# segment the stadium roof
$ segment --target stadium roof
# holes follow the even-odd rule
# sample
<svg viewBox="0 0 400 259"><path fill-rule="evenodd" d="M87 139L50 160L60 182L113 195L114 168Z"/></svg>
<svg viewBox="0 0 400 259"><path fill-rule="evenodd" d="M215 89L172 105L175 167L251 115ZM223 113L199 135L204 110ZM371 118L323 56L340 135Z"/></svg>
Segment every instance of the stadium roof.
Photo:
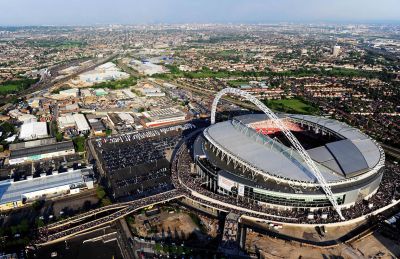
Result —
<svg viewBox="0 0 400 259"><path fill-rule="evenodd" d="M195 154L200 156L204 155L208 158L205 160L200 159L204 165L205 161L211 161L211 166L216 166L215 170L217 170L219 175L234 181L238 183L242 184L256 188L260 188L268 191L281 192L287 192L297 194L299 194L298 189L296 191L295 189L283 184L280 184L274 180L260 180L256 178L252 180L242 175L243 171L237 167L235 167L232 163L228 164L224 162L218 157L213 153L211 149L205 148L204 144L205 140L204 136L199 136L201 137L196 138L195 142L193 146ZM354 183L336 186L332 186L332 191L340 193L359 188L374 181L379 175L374 176ZM301 191L302 194L312 193L315 194L319 190L307 189L302 188ZM251 173L247 172L248 176L251 177ZM323 194L322 190L319 189L320 193Z"/></svg>
<svg viewBox="0 0 400 259"><path fill-rule="evenodd" d="M315 148L308 151L311 157L317 164L322 174L328 182L340 180L361 173L377 164L380 158L379 150L377 146L369 137L357 130L347 125L334 120L314 116L292 115L285 115L287 116L312 122L326 127L334 132L338 132L344 139ZM211 138L226 150L248 163L263 171L263 172L295 180L316 182L315 178L308 170L304 170L303 166L307 168L297 154L294 154L290 157L282 153L282 147L278 148L276 144L283 146L282 144L276 142L274 145L261 143L246 135L235 128L231 121L226 121L210 126L206 131ZM268 119L264 114L255 114L235 117L238 120L245 124ZM286 116L281 114L280 117Z"/></svg>
<svg viewBox="0 0 400 259"><path fill-rule="evenodd" d="M352 176L356 173L363 170L368 169L368 166L365 159L363 155L355 145L349 140L345 139L340 141L335 142L326 144L327 149L328 149L338 163L343 173L347 176Z"/></svg>
<svg viewBox="0 0 400 259"><path fill-rule="evenodd" d="M358 149L364 158L367 165L365 168L372 168L379 162L381 155L378 146L366 135L360 131L344 123L335 120L322 117L313 116L307 115L289 115L289 117L299 119L321 125L322 126L338 134L344 138L349 140L356 148L351 147L355 152ZM346 147L350 147L348 142L341 142L339 145L346 145ZM338 161L339 165L342 162ZM342 150L346 148L343 146Z"/></svg>
<svg viewBox="0 0 400 259"><path fill-rule="evenodd" d="M289 179L301 181L308 181L315 182L316 179L311 172L303 170L292 160L278 151L268 144L262 144L249 137L242 133L233 126L231 121L226 121L224 122L218 123L208 128L207 131L211 138L226 150L235 155L249 164L254 166L266 173ZM332 173L328 169L321 166L320 168L321 172L327 181L334 181L342 179L344 178L340 175Z"/></svg>

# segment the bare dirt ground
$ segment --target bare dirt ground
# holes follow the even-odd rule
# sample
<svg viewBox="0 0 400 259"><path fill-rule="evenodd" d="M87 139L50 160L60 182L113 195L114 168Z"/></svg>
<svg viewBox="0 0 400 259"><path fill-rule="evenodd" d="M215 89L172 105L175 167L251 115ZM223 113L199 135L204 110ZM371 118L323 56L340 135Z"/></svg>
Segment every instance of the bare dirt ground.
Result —
<svg viewBox="0 0 400 259"><path fill-rule="evenodd" d="M371 235L361 240L353 242L351 245L355 248L359 250L365 257L372 258L400 258L400 244L383 236L379 233L376 232Z"/></svg>
<svg viewBox="0 0 400 259"><path fill-rule="evenodd" d="M63 198L57 199L55 199L52 205L54 214L58 216L61 210L65 208L67 208L73 210L77 210L83 207L85 202L90 202L91 205L95 204L99 201L97 197L94 189L92 190L87 190L75 195L69 196Z"/></svg>
<svg viewBox="0 0 400 259"><path fill-rule="evenodd" d="M363 223L363 222L353 224L344 226L333 227L325 226L326 232L323 236L319 235L314 227L302 227L290 226L284 225L282 229L279 229L279 233L292 237L314 241L325 241L334 240L339 238L348 233ZM270 228L267 223L263 222L253 222L251 223L264 228Z"/></svg>
<svg viewBox="0 0 400 259"><path fill-rule="evenodd" d="M171 234L172 238L184 238L195 232L199 232L200 230L193 221L188 214L180 213L174 213L162 220L157 226L157 228L166 231L166 232Z"/></svg>
<svg viewBox="0 0 400 259"><path fill-rule="evenodd" d="M203 226L206 233L203 233L198 225L197 225L186 211L180 211L162 210L159 214L148 217L144 214L135 215L135 223L130 226L135 228L138 235L146 237L154 237L163 238L170 237L174 239L187 239L191 234L195 234L200 240L210 237L217 237L218 224L217 220L200 215L197 215L199 218ZM146 227L145 221L149 222Z"/></svg>
<svg viewBox="0 0 400 259"><path fill-rule="evenodd" d="M392 241L385 238L376 233L367 237L362 240L353 243L349 245L345 244L330 248L319 248L302 245L294 242L288 242L251 232L247 234L246 249L255 253L256 249L260 249L260 253L266 258L273 259L284 258L295 259L302 258L313 259L341 257L345 259L350 258L398 258L400 255L400 247Z"/></svg>

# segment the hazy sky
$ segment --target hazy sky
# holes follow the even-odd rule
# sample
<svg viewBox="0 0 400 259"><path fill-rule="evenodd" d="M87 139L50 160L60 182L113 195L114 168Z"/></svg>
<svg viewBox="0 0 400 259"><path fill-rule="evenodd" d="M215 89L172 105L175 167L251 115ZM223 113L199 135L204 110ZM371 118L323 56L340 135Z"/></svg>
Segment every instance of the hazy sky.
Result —
<svg viewBox="0 0 400 259"><path fill-rule="evenodd" d="M143 0L139 1L135 0L0 0L0 25L82 25L105 24L133 24L156 23L248 23L281 22L400 22L400 0Z"/></svg>

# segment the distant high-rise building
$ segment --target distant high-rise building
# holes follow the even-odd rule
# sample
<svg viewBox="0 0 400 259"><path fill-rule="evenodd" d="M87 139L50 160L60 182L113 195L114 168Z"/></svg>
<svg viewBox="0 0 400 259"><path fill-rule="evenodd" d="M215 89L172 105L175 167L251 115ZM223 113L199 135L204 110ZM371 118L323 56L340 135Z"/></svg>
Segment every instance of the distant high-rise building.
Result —
<svg viewBox="0 0 400 259"><path fill-rule="evenodd" d="M334 57L335 57L339 56L341 48L341 47L336 45L336 46L333 47L333 53L332 53Z"/></svg>

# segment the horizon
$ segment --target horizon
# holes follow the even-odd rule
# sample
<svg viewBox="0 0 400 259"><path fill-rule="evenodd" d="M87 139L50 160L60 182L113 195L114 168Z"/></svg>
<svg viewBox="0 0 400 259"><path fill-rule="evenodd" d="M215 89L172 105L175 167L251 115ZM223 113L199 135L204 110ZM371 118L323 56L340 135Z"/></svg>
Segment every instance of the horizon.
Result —
<svg viewBox="0 0 400 259"><path fill-rule="evenodd" d="M288 21L266 22L252 23L254 22L228 22L222 23L193 22L171 23L158 22L150 23L105 23L83 24L0 24L0 28L13 27L17 28L30 27L90 27L113 26L145 26L164 25L168 26L179 25L216 25L214 26L223 25L231 25L235 26L244 25L266 26L271 25L300 25L307 26L305 25L328 26L339 26L362 25L383 25L400 26L400 20L371 20L369 21L315 21L293 22Z"/></svg>
<svg viewBox="0 0 400 259"><path fill-rule="evenodd" d="M396 0L383 0L379 2L372 0L340 0L330 3L318 0L283 0L278 2L273 0L222 0L215 3L211 0L204 0L196 2L181 0L150 0L146 2L123 0L117 0L113 2L105 0L87 0L83 2L76 0L65 2L46 0L31 1L27 0L18 0L12 1L0 0L2 7L0 11L0 26L75 26L118 25L191 24L271 24L284 23L307 24L313 23L346 24L352 23L357 24L400 24L400 14L395 10L400 10L400 2Z"/></svg>

